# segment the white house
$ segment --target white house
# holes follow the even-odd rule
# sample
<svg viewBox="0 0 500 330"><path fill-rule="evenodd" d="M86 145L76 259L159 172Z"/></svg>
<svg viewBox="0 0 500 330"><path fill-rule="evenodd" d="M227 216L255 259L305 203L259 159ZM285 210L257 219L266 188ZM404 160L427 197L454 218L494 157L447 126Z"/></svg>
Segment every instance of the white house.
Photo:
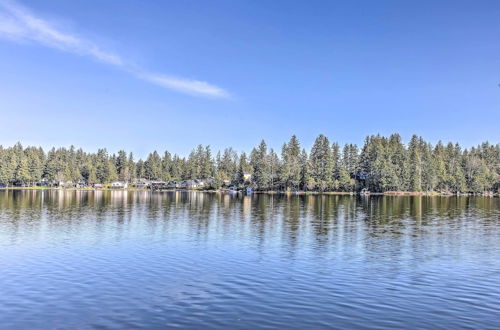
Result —
<svg viewBox="0 0 500 330"><path fill-rule="evenodd" d="M116 182L112 182L110 188L115 189L124 189L128 187L128 183L123 181L114 181Z"/></svg>

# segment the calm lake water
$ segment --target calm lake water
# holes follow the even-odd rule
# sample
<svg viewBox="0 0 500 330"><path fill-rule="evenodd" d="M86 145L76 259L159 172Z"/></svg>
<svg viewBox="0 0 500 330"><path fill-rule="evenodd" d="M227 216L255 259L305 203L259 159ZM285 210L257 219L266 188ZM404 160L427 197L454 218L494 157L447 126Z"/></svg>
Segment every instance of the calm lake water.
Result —
<svg viewBox="0 0 500 330"><path fill-rule="evenodd" d="M169 327L194 328L431 328L435 329L478 328L500 328L500 199L473 197L395 197L231 195L211 193L94 192L74 191L0 191L0 329L164 328Z"/></svg>

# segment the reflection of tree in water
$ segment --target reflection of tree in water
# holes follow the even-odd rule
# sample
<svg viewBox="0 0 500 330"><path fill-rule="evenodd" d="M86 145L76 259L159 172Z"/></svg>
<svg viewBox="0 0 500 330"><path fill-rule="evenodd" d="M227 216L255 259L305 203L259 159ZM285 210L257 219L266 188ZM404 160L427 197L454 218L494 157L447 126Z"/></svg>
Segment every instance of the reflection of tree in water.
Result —
<svg viewBox="0 0 500 330"><path fill-rule="evenodd" d="M168 236L174 231L200 242L216 239L241 241L261 251L272 246L278 247L292 256L305 245L317 252L334 253L347 243L361 248L363 252L392 250L391 259L398 261L413 250L420 249L420 238L433 238L434 250L440 247L439 239L452 239L445 227L452 228L474 225L475 221L496 223L500 216L500 199L480 197L380 196L300 195L254 194L250 197L241 194L231 195L222 193L121 191L0 190L0 225L3 231L13 237L21 231L35 234L41 230L79 231L92 229L98 232L114 230L118 240L125 230L138 226L151 234ZM383 244L390 242L390 247Z"/></svg>

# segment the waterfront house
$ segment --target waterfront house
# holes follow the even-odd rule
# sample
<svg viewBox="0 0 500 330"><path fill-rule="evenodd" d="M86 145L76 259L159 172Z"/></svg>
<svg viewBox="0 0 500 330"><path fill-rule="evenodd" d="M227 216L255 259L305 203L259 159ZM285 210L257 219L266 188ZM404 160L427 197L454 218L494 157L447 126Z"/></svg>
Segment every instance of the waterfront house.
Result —
<svg viewBox="0 0 500 330"><path fill-rule="evenodd" d="M58 187L67 188L72 188L76 186L76 184L72 181L58 181L57 185Z"/></svg>
<svg viewBox="0 0 500 330"><path fill-rule="evenodd" d="M78 180L76 184L76 188L83 188L87 186L87 183L85 179L82 179Z"/></svg>
<svg viewBox="0 0 500 330"><path fill-rule="evenodd" d="M172 189L179 188L180 186L180 185L177 181L173 180L175 181L169 181L168 184L168 188Z"/></svg>
<svg viewBox="0 0 500 330"><path fill-rule="evenodd" d="M214 179L216 178L211 177L210 178L204 179L202 181L205 187L206 186L210 186L214 184L216 180Z"/></svg>
<svg viewBox="0 0 500 330"><path fill-rule="evenodd" d="M148 188L150 186L150 182L140 181L135 183L132 185L136 188Z"/></svg>
<svg viewBox="0 0 500 330"><path fill-rule="evenodd" d="M181 183L181 187L187 189L194 189L199 187L199 180L186 180Z"/></svg>
<svg viewBox="0 0 500 330"><path fill-rule="evenodd" d="M114 181L113 183L112 181L110 188L115 189L124 189L128 187L128 183L124 181Z"/></svg>
<svg viewBox="0 0 500 330"><path fill-rule="evenodd" d="M135 180L133 184L134 187L137 188L146 188L150 187L152 181L144 178L138 178L140 179Z"/></svg>
<svg viewBox="0 0 500 330"><path fill-rule="evenodd" d="M250 183L252 178L252 174L249 172L243 172L243 181L246 183Z"/></svg>
<svg viewBox="0 0 500 330"><path fill-rule="evenodd" d="M55 183L54 181L50 180L47 178L43 178L35 184L38 186L43 187L49 187L54 185Z"/></svg>
<svg viewBox="0 0 500 330"><path fill-rule="evenodd" d="M163 181L152 181L150 184L150 188L153 190L161 190L168 189L168 183Z"/></svg>

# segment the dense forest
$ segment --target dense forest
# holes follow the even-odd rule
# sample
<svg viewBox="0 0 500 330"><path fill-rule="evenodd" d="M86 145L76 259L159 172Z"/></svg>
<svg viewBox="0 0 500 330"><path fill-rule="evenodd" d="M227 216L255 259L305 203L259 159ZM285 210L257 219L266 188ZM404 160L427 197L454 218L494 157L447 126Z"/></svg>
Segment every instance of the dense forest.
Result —
<svg viewBox="0 0 500 330"><path fill-rule="evenodd" d="M0 147L0 182L4 185L35 185L42 181L55 183L60 181L83 182L87 184L106 183L117 180L132 182L141 179L166 181L210 178L210 188L218 188L231 185L250 185L259 190L349 191L358 191L365 188L372 192L401 191L474 192L500 191L500 143L495 145L485 142L469 149L463 149L457 144L439 142L433 145L414 135L408 144L404 144L399 134L394 134L388 137L377 135L367 137L361 148L354 144L347 144L342 147L337 143L333 143L324 135L318 136L309 152L302 148L296 136L292 136L288 142L283 144L280 154L266 145L264 140L248 154L236 152L233 148L228 148L214 155L210 147L200 145L191 152L188 157L181 157L166 151L161 154L156 151L150 153L145 160L135 160L133 154L122 150L112 155L105 149L100 149L94 154L73 147L53 149L47 152L37 147L24 147L19 143L11 147Z"/></svg>

